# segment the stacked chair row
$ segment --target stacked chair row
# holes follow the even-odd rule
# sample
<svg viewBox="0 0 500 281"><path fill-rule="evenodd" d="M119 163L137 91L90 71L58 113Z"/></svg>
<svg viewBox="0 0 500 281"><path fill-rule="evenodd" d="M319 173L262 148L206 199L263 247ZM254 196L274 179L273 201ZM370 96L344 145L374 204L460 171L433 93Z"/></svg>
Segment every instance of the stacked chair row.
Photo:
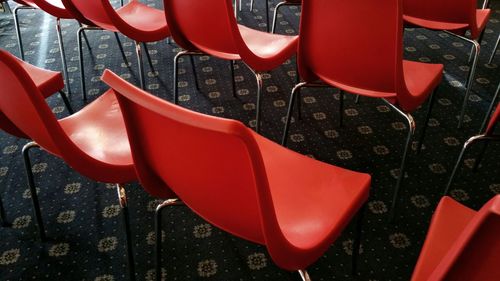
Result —
<svg viewBox="0 0 500 281"><path fill-rule="evenodd" d="M303 1L299 37L265 33L237 24L231 1L164 0L165 13L134 0L116 10L106 1L63 0L53 6L66 13L51 13L56 19L66 84L69 90L59 19L77 19L82 25L78 32L78 39L83 96L86 100L81 36L88 29L100 29L114 32L126 63L117 31L136 41L141 89L144 88L141 43L157 41L171 36L183 50L174 58L174 104L159 99L124 81L107 70L101 79L111 88L76 114L57 120L43 99L59 91L69 113L73 112L62 90L64 83L60 73L42 70L21 61L4 51L0 51L0 79L6 90L0 96L0 127L15 136L32 140L23 151L40 237L46 238L37 200L29 153L30 148L38 147L62 159L81 174L97 181L115 183L123 212L130 279L135 279L134 263L124 183L138 180L152 196L168 199L157 208L157 273L160 263L161 209L167 206L185 204L209 222L237 236L266 246L274 262L285 270L298 270L303 280L310 280L306 268L321 256L355 215L359 215L353 254L353 272L355 272L363 205L368 199L370 176L323 163L295 153L264 138L237 121L202 115L177 106L177 65L181 56L207 54L230 61L231 73L236 60L242 60L254 73L258 84L255 129L259 132L263 72L270 71L297 53L298 73L303 80L292 90L282 142L285 146L294 103L303 87L334 87L340 89L341 124L344 92L381 99L407 120L408 131L391 209L393 218L405 169L409 146L416 127L411 113L429 100L424 126L430 114L435 90L441 81L443 65L407 61L402 58L402 37L405 23L438 30L446 30L471 42L474 47L464 103L459 119L461 124L479 53L478 44L490 11L467 6L470 15L458 25L439 25L423 7L431 1L417 5L415 1L394 0L382 2L364 1L353 3L338 1ZM492 247L500 247L482 228L500 228L500 197L496 196L477 213L445 197L438 207L413 280L425 280L429 276L439 280L465 270L461 263L470 264L469 251L480 239L490 239ZM431 240L451 229L456 235L439 254L432 254ZM499 113L497 108L489 122L485 121L483 138L498 139L493 132ZM493 265L485 262L482 278L469 280L486 280L499 272ZM450 226L445 218L454 213L463 214L464 220L460 225ZM186 163L204 173L198 177L185 176ZM48 10L45 0L31 0L24 5ZM341 43L328 33L343 37L362 34ZM368 24L377 24L377 34L365 30ZM470 30L473 41L462 36L466 30ZM204 31L207 21L212 24L210 33ZM426 132L423 125L419 147ZM476 247L475 255L486 249ZM237 192L232 188L236 184L241 187ZM494 108L494 99L486 118ZM183 146L182 152L171 148Z"/></svg>

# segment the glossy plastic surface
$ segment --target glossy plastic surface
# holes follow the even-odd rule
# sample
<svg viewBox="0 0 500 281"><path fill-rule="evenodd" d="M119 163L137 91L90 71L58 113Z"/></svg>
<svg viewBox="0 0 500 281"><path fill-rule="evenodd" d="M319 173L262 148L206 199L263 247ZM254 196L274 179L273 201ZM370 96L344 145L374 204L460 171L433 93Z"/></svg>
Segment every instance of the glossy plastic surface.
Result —
<svg viewBox="0 0 500 281"><path fill-rule="evenodd" d="M402 40L403 30L401 8L402 10L402 0L374 1L369 0L353 1L331 0L303 1L300 28L300 33L298 57L299 73L306 82L314 82L319 79L333 86L351 93L373 97L395 99L398 105L406 112L411 112L421 105L439 83L441 79L443 66L439 64L431 64L402 60L403 45Z"/></svg>
<svg viewBox="0 0 500 281"><path fill-rule="evenodd" d="M108 0L95 0L91 1L85 0L62 0L65 5L71 11L76 10L95 25L109 31L119 32L136 41L141 42L152 42L161 40L166 38L171 34L167 26L163 11L150 7L136 0L131 0L122 7L115 10Z"/></svg>
<svg viewBox="0 0 500 281"><path fill-rule="evenodd" d="M107 69L101 79L115 90L124 117L137 173L144 189L154 194L170 189L195 212L207 221L232 234L266 246L275 263L284 269L293 270L306 268L323 254L368 198L370 182L370 176L326 164L294 152L264 138L237 121L200 114L172 104L151 95L128 83Z"/></svg>
<svg viewBox="0 0 500 281"><path fill-rule="evenodd" d="M43 69L24 62L8 53L2 50L0 52L4 52L6 56L18 61L16 63L21 65L22 67L33 81L38 89L45 98L50 96L56 93L64 88L64 84L63 79L61 73ZM20 130L0 111L0 128L8 133L17 137L24 138L29 138Z"/></svg>
<svg viewBox="0 0 500 281"><path fill-rule="evenodd" d="M423 247L412 277L411 281L465 280L472 281L498 280L500 273L498 262L500 258L500 241L498 237L500 230L500 195L496 195L477 212L460 204L449 197L443 197L435 212Z"/></svg>
<svg viewBox="0 0 500 281"><path fill-rule="evenodd" d="M216 57L231 60L237 60L241 59L255 71L268 71L277 67L296 52L298 36L277 35L259 31L237 24L234 14L231 0L214 0L210 1L188 0L164 0L165 14L175 42L188 51L201 51Z"/></svg>
<svg viewBox="0 0 500 281"><path fill-rule="evenodd" d="M500 104L498 105L497 105L496 109L492 115L485 131L485 134L488 135L492 135L495 128L498 123L500 123Z"/></svg>
<svg viewBox="0 0 500 281"><path fill-rule="evenodd" d="M430 29L439 30L446 30L463 34L467 30L471 30L471 39L477 39L484 28L489 18L491 11L488 9L477 9L477 0L403 0L404 5L403 9L404 13L404 20L409 23L418 26Z"/></svg>
<svg viewBox="0 0 500 281"><path fill-rule="evenodd" d="M28 137L37 143L45 150L64 159L70 166L82 174L95 180L104 182L123 183L136 179L129 147L128 140L120 110L114 95L109 91L75 114L58 121L45 101L43 96L18 59L4 51L0 51L0 83L5 94L0 95L0 110L8 119L11 123Z"/></svg>

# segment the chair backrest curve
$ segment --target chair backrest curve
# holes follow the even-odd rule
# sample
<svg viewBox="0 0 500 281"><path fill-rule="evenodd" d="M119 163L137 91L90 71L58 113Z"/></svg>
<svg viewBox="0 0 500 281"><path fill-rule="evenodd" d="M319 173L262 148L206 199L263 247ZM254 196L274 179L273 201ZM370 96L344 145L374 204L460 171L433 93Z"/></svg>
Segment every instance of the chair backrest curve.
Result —
<svg viewBox="0 0 500 281"><path fill-rule="evenodd" d="M404 15L423 19L427 20L470 25L470 28L474 28L477 24L476 19L476 14L477 0L438 0L440 1L432 0L403 0L403 7Z"/></svg>
<svg viewBox="0 0 500 281"><path fill-rule="evenodd" d="M0 110L8 119L16 127L30 138L49 151L56 154L60 154L56 141L57 138L62 138L61 129L54 115L36 86L18 60L12 55L4 50L0 50L0 85L2 85L0 96Z"/></svg>
<svg viewBox="0 0 500 281"><path fill-rule="evenodd" d="M114 27L113 23L106 11L105 5L103 1L99 0L62 0L65 6L71 11L75 10L88 20L96 25L105 29L110 27ZM109 2L108 0L108 5L112 5ZM136 1L132 0L130 1Z"/></svg>
<svg viewBox="0 0 500 281"><path fill-rule="evenodd" d="M469 280L473 281L492 280L497 280L500 275L500 268L497 263L500 259L500 241L498 238L500 231L500 195L497 195L490 200L478 211L459 237L430 277L429 281L446 280Z"/></svg>
<svg viewBox="0 0 500 281"><path fill-rule="evenodd" d="M205 52L208 50L217 50L222 53L238 53L238 47L234 37L235 31L237 27L232 8L231 0L206 0L202 1L196 0L164 0L164 6L167 22L172 34L173 40L183 48L191 51L200 50ZM232 40L232 44L227 42Z"/></svg>
<svg viewBox="0 0 500 281"><path fill-rule="evenodd" d="M245 239L264 244L264 237L261 222L261 209L269 204L258 201L261 193L270 194L260 151L249 129L239 122L205 115L182 108L155 97L124 81L107 69L101 79L115 90L126 125L137 174L145 188L150 191L158 187L146 186L148 182L156 182L160 179L176 194L193 210L205 219L218 227Z"/></svg>
<svg viewBox="0 0 500 281"><path fill-rule="evenodd" d="M402 37L403 33L401 8L401 0L388 0L382 1L364 0L354 1L332 0L316 0L312 1L303 1L301 18L298 57L299 71L301 76L307 81L313 81L319 78L337 87L356 89L359 94L373 95L375 93L380 95L397 93L400 88L405 89L404 82L400 81L402 77Z"/></svg>

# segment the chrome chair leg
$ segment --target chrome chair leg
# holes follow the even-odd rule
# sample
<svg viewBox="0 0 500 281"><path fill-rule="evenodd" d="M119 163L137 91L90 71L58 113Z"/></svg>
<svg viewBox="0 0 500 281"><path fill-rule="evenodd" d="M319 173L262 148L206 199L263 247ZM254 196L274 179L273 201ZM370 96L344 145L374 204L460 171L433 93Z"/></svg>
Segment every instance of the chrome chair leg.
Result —
<svg viewBox="0 0 500 281"><path fill-rule="evenodd" d="M200 91L200 87L198 81L198 77L196 69L194 62L193 55L189 55L191 66L192 68L195 81L195 84L197 91Z"/></svg>
<svg viewBox="0 0 500 281"><path fill-rule="evenodd" d="M23 47L21 34L20 30L20 26L18 16L18 12L19 10L30 9L35 9L35 8L27 6L18 6L13 9L14 18L14 22L16 31L16 35L18 40L20 56L21 60L25 60L24 50Z"/></svg>
<svg viewBox="0 0 500 281"><path fill-rule="evenodd" d="M175 55L174 60L174 67L173 78L174 82L173 85L174 91L173 96L174 94L173 100L174 104L178 104L178 72L178 68L179 58L183 56L189 55L190 57L193 55L201 55L203 54L198 52L180 51ZM197 76L195 71L194 72L195 78L195 82L197 85L196 76ZM192 65L194 71L194 61L191 60Z"/></svg>
<svg viewBox="0 0 500 281"><path fill-rule="evenodd" d="M253 11L254 0L251 0L250 3L250 11Z"/></svg>
<svg viewBox="0 0 500 281"><path fill-rule="evenodd" d="M360 95L356 95L355 100L355 104L358 104L360 99Z"/></svg>
<svg viewBox="0 0 500 281"><path fill-rule="evenodd" d="M263 83L262 74L258 72L254 72L257 84L257 92L256 111L256 127L255 131L260 134L261 122L261 116L262 104L261 106L262 101Z"/></svg>
<svg viewBox="0 0 500 281"><path fill-rule="evenodd" d="M23 147L22 152L23 157L27 176L27 179L30 190L34 213L38 228L39 236L42 242L46 241L46 236L40 209L38 197L31 163L29 153L30 149L35 147L39 148L39 145L34 142L29 142Z"/></svg>
<svg viewBox="0 0 500 281"><path fill-rule="evenodd" d="M465 83L466 89L462 106L459 119L458 128L462 128L461 127L463 123L463 119L468 100L471 92L472 84L473 86L474 77L477 66L478 59L480 50L480 45L477 41L446 31L444 32L448 34L461 39L470 43L473 45L474 56L473 57L471 68L470 68L468 76Z"/></svg>
<svg viewBox="0 0 500 281"><path fill-rule="evenodd" d="M409 127L404 149L401 163L397 180L396 185L393 196L390 213L390 222L394 221L395 215L395 211L399 197L400 190L404 177L407 159L408 157L408 151L411 144L411 140L415 131L415 122L413 117L409 113L405 113L391 103L384 99L382 99L384 102L405 118L408 123Z"/></svg>
<svg viewBox="0 0 500 281"><path fill-rule="evenodd" d="M92 49L86 34L84 33L83 32L83 36L86 42L87 46L88 49L90 53L92 53ZM78 21L79 27L82 27L82 24L79 22Z"/></svg>
<svg viewBox="0 0 500 281"><path fill-rule="evenodd" d="M153 74L154 76L156 72L156 71L153 64L146 42L143 42L142 44L144 48L144 51L146 55L147 60Z"/></svg>
<svg viewBox="0 0 500 281"><path fill-rule="evenodd" d="M236 94L235 78L234 71L234 66L235 62L236 61L232 60L230 62L231 79L232 91L233 97L235 97L235 99L237 95Z"/></svg>
<svg viewBox="0 0 500 281"><path fill-rule="evenodd" d="M128 60L124 52L123 46L119 37L119 34L116 32L114 32L114 35L117 42L117 44L120 50L122 57L124 61L128 68L129 65ZM83 34L85 34L84 32Z"/></svg>
<svg viewBox="0 0 500 281"><path fill-rule="evenodd" d="M238 9L241 13L242 9L242 0L239 0L239 5Z"/></svg>
<svg viewBox="0 0 500 281"><path fill-rule="evenodd" d="M67 110L68 110L69 114L73 114L74 112L66 94L66 92L65 94L62 90L60 91L59 92L60 96L63 101L63 103L64 103Z"/></svg>
<svg viewBox="0 0 500 281"><path fill-rule="evenodd" d="M429 100L429 104L426 113L425 118L425 122L424 120L422 131L418 140L416 152L419 153L421 152L422 144L423 146L423 141L425 137L427 126L428 128L428 123L430 116L434 103L435 98L434 97L437 90L437 87L431 94Z"/></svg>
<svg viewBox="0 0 500 281"><path fill-rule="evenodd" d="M499 95L500 89L500 82L490 104L485 117L480 128L479 133L480 135L485 130L488 124L489 120L494 108L495 108L495 102L497 99Z"/></svg>
<svg viewBox="0 0 500 281"><path fill-rule="evenodd" d="M277 22L277 17L278 11L280 7L286 4L286 2L279 2L275 7L275 9L273 15L273 19L272 24L271 33L275 33L275 30Z"/></svg>
<svg viewBox="0 0 500 281"><path fill-rule="evenodd" d="M303 281L312 281L307 271L305 270L298 270L299 273Z"/></svg>
<svg viewBox="0 0 500 281"><path fill-rule="evenodd" d="M71 90L70 85L69 76L67 68L67 64L64 46L62 34L61 29L60 18L56 18L56 28L60 52L63 71L63 72L66 84L67 91L71 96Z"/></svg>
<svg viewBox="0 0 500 281"><path fill-rule="evenodd" d="M493 49L491 55L489 59L488 64L491 64L492 63L498 48L500 41L500 33L499 36L498 35L497 40Z"/></svg>
<svg viewBox="0 0 500 281"><path fill-rule="evenodd" d="M86 29L87 30L103 30L97 27L85 26L81 26L77 31L77 43L79 54L80 77L80 81L83 98L83 101L87 101L87 94L85 80L85 70L84 68L83 57L82 34L85 34Z"/></svg>
<svg viewBox="0 0 500 281"><path fill-rule="evenodd" d="M463 147L460 153L457 161L453 169L450 177L443 193L443 196L446 196L448 193L451 185L463 159L465 152L469 146L478 141L485 141L496 140L496 141L500 140L500 138L495 136L477 135L470 138L465 142Z"/></svg>
<svg viewBox="0 0 500 281"><path fill-rule="evenodd" d="M356 223L355 235L352 248L352 264L351 273L353 277L358 275L357 274L358 259L359 255L361 242L362 226L364 218L366 206L366 204L364 204L358 212L357 216Z"/></svg>
<svg viewBox="0 0 500 281"><path fill-rule="evenodd" d="M172 206L177 206L184 205L183 202L177 199L168 199L163 202L156 207L155 216L155 266L156 280L161 281L161 263L162 257L161 259L162 228L162 211L165 207Z"/></svg>
<svg viewBox="0 0 500 281"><path fill-rule="evenodd" d="M140 42L135 41L135 47L137 59L138 60L139 74L140 85L141 89L145 90L145 81L143 65L142 52Z"/></svg>
<svg viewBox="0 0 500 281"><path fill-rule="evenodd" d="M130 227L130 222L128 206L127 198L126 193L124 186L120 184L116 184L116 188L118 195L119 203L122 210L125 228L126 242L127 260L129 272L129 277L130 281L135 281L135 265L132 247L133 247L132 238Z"/></svg>

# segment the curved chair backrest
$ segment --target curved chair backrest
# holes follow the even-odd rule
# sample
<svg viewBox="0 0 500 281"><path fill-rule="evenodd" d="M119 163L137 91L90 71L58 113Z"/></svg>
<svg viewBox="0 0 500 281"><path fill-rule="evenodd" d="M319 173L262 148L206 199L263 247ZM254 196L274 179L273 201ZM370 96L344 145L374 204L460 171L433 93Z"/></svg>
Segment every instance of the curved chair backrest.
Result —
<svg viewBox="0 0 500 281"><path fill-rule="evenodd" d="M496 126L500 121L500 104L498 104L495 111L494 112L491 117L486 128L485 133L487 135L492 135L494 130Z"/></svg>
<svg viewBox="0 0 500 281"><path fill-rule="evenodd" d="M269 192L260 152L249 130L239 122L200 114L172 104L151 95L126 82L107 69L103 75L102 80L115 90L124 118L137 174L145 189L154 194L159 192L153 189L169 188L194 211L206 220L228 232L255 242L263 244L264 240L261 225L258 191Z"/></svg>
<svg viewBox="0 0 500 281"><path fill-rule="evenodd" d="M30 6L33 6L33 4L37 7L49 14L57 18L73 18L72 14L67 10L66 9L61 0L23 0L23 2L24 2Z"/></svg>
<svg viewBox="0 0 500 281"><path fill-rule="evenodd" d="M398 101L406 92L402 71L402 40L403 30L401 8L401 0L388 0L382 1L364 0L354 1L332 0L315 0L313 1L303 1L301 18L298 57L299 70L301 77L310 82L320 79L334 86L350 92L375 97L388 97L398 93Z"/></svg>
<svg viewBox="0 0 500 281"><path fill-rule="evenodd" d="M60 154L59 150L56 145L54 138L58 137L56 128L60 128L54 115L36 86L18 60L12 55L4 50L0 50L0 85L2 85L2 92L0 95L0 110L14 126L24 133L40 145L53 153Z"/></svg>
<svg viewBox="0 0 500 281"><path fill-rule="evenodd" d="M500 268L499 264L500 256L500 241L498 238L500 231L500 195L497 195L486 203L474 216L470 222L460 235L446 255L430 277L429 281L446 280L468 280L472 281L493 280L497 280L500 275Z"/></svg>
<svg viewBox="0 0 500 281"><path fill-rule="evenodd" d="M467 24L473 33L473 37L476 37L474 32L477 32L476 10L477 4L477 0L438 0L440 1L432 0L403 0L403 10L405 15L432 21L436 21L460 24Z"/></svg>
<svg viewBox="0 0 500 281"><path fill-rule="evenodd" d="M85 0L62 0L65 6L70 12L79 14L95 25L105 29L114 29L114 25L111 19L106 12L105 6L107 5L111 6L109 0L103 0L105 1L97 0L91 0L93 1ZM135 1L137 0L130 0Z"/></svg>
<svg viewBox="0 0 500 281"><path fill-rule="evenodd" d="M222 53L238 53L238 47L234 38L235 30L237 25L232 7L231 0L214 0L210 1L188 0L164 0L164 6L167 22L172 34L173 40L184 49L193 51L198 50L211 53L210 50L218 50Z"/></svg>

